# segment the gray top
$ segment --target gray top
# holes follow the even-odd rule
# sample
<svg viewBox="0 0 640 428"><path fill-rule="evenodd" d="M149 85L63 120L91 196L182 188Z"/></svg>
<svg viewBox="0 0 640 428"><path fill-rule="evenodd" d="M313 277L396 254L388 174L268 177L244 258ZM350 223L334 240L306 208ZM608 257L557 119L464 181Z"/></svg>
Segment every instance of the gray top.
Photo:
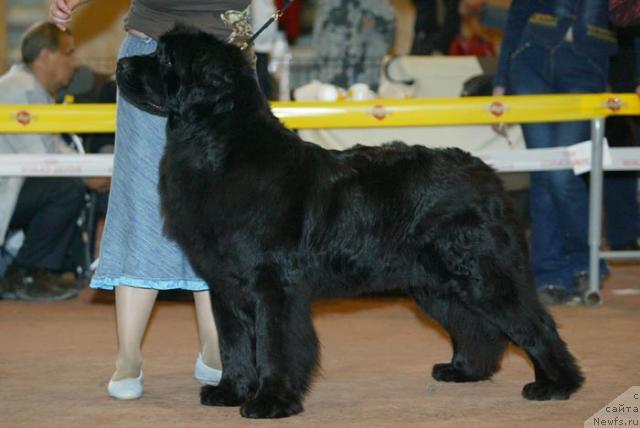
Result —
<svg viewBox="0 0 640 428"><path fill-rule="evenodd" d="M230 31L223 25L220 15L228 10L236 10L241 11L248 7L252 0L132 0L128 16L125 20L125 30L133 29L143 33L156 40L160 35L169 30L178 22L194 26L204 31L223 38L229 35Z"/></svg>
<svg viewBox="0 0 640 428"><path fill-rule="evenodd" d="M14 64L9 71L0 77L0 104L22 105L33 104L54 104L53 100L44 87L27 66L23 64ZM47 133L41 134L29 133L0 134L0 154L41 154L52 153L56 154L73 153L72 149L56 134ZM0 246L2 246L24 179L23 177L0 177Z"/></svg>

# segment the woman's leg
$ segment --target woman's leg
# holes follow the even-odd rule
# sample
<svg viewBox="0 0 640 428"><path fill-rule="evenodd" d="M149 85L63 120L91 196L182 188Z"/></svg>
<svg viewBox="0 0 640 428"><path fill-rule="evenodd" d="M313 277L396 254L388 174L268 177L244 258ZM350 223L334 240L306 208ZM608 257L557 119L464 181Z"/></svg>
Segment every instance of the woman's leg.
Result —
<svg viewBox="0 0 640 428"><path fill-rule="evenodd" d="M199 335L200 343L200 348L203 362L209 367L219 369L221 368L221 361L218 342L218 335L213 315L210 295L209 291L202 291L198 292L194 292L194 296Z"/></svg>
<svg viewBox="0 0 640 428"><path fill-rule="evenodd" d="M141 344L158 292L158 290L125 286L116 286L116 315L118 342L118 352L116 362L116 369L111 380L116 381L129 378L135 378L139 376L141 368Z"/></svg>

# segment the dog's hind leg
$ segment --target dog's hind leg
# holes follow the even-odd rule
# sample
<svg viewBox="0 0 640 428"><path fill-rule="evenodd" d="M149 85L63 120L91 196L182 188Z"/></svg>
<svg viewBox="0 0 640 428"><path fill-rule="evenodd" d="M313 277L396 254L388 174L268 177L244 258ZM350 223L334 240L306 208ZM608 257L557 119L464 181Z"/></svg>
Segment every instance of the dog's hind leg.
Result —
<svg viewBox="0 0 640 428"><path fill-rule="evenodd" d="M497 370L508 341L504 335L498 328L487 322L485 318L472 312L454 298L430 296L424 290L414 290L410 292L421 309L441 324L451 337L454 353L450 363L434 364L432 371L432 377L438 381L447 382L468 382L484 380L490 378Z"/></svg>
<svg viewBox="0 0 640 428"><path fill-rule="evenodd" d="M535 382L526 385L521 393L525 399L535 400L566 399L581 386L584 380L579 368L564 342L559 336L554 321L537 300L533 291L529 284L517 284L517 275L510 276L509 270L501 266L501 261L496 257L486 257L477 264L480 280L477 276L475 284L464 290L460 289L458 296L468 308L476 311L501 330L508 338L525 351L533 363L535 371Z"/></svg>
<svg viewBox="0 0 640 428"><path fill-rule="evenodd" d="M309 291L303 285L289 286L282 280L277 267L268 266L262 269L257 278L256 292L258 296L256 304L256 362L260 384L255 396L241 407L241 415L251 418L280 418L290 416L303 411L302 401L304 393L308 390L314 369L318 362L318 340L312 323Z"/></svg>
<svg viewBox="0 0 640 428"><path fill-rule="evenodd" d="M583 376L573 356L568 350L564 341L559 337L555 323L549 314L541 307L529 314L528 319L524 319L522 323L514 323L509 329L509 334L517 345L523 348L533 362L535 370L535 381L526 385L522 391L523 397L530 400L568 399L572 393L579 389L584 381Z"/></svg>
<svg viewBox="0 0 640 428"><path fill-rule="evenodd" d="M201 404L215 406L239 406L252 397L258 387L258 380L255 365L255 341L253 308L246 307L247 302L236 302L228 296L220 296L212 286L212 305L218 331L221 358L222 358L223 371L220 383L216 386L206 385L201 388Z"/></svg>
<svg viewBox="0 0 640 428"><path fill-rule="evenodd" d="M542 307L532 307L522 304L512 304L501 307L501 314L489 313L488 318L498 325L513 342L525 351L533 363L535 372L535 381L526 385L522 391L523 397L530 400L555 400L568 399L572 393L579 389L584 380L572 354L568 350L563 340L559 336L554 321L545 311Z"/></svg>
<svg viewBox="0 0 640 428"><path fill-rule="evenodd" d="M487 322L485 318L472 312L453 298L443 298L427 297L414 292L414 297L423 311L439 322L450 335L454 351L451 363L440 363L433 366L432 375L435 380L446 382L468 382L485 380L491 377L499 367L500 361L506 347L507 339L499 329Z"/></svg>

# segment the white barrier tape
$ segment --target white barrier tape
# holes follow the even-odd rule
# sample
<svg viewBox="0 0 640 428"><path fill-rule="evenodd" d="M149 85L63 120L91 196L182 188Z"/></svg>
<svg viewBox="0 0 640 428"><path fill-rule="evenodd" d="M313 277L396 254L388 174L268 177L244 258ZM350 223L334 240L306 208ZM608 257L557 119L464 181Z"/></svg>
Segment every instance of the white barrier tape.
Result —
<svg viewBox="0 0 640 428"><path fill-rule="evenodd" d="M89 177L96 176L111 176L113 163L113 154L90 154L86 155L64 154L45 154L41 155L31 154L8 154L6 155L0 155L0 176L25 176L30 177L63 176Z"/></svg>
<svg viewBox="0 0 640 428"><path fill-rule="evenodd" d="M66 155L62 154L52 155L12 154L10 155L0 155L0 176L76 176L80 177L95 176L108 176L112 174L113 154ZM546 171L568 169L574 169L567 148L552 148L550 149L481 151L474 154L500 172ZM640 170L640 148L632 147L611 148L612 164L604 167L605 170L627 171Z"/></svg>
<svg viewBox="0 0 640 428"><path fill-rule="evenodd" d="M526 172L571 169L575 168L567 148L551 148L549 149L509 150L476 152L474 154L500 172ZM603 166L603 170L626 171L640 170L640 148L634 147L616 147L610 149L611 163ZM584 158L574 159L580 163L584 162ZM586 168L582 165L586 171L590 170L590 165Z"/></svg>
<svg viewBox="0 0 640 428"><path fill-rule="evenodd" d="M567 147L568 152L574 172L577 175L591 171L591 165L592 145L590 140L586 141L571 145ZM611 165L612 161L610 148L607 140L605 137L602 142L602 163L603 169Z"/></svg>

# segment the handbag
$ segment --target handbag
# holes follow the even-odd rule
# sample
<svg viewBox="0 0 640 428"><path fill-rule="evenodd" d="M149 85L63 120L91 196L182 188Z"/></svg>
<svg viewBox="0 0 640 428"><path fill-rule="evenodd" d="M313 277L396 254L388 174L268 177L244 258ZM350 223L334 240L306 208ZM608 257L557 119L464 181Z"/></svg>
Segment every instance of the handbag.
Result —
<svg viewBox="0 0 640 428"><path fill-rule="evenodd" d="M609 0L609 11L610 19L614 26L621 27L627 27L640 25L640 0Z"/></svg>

